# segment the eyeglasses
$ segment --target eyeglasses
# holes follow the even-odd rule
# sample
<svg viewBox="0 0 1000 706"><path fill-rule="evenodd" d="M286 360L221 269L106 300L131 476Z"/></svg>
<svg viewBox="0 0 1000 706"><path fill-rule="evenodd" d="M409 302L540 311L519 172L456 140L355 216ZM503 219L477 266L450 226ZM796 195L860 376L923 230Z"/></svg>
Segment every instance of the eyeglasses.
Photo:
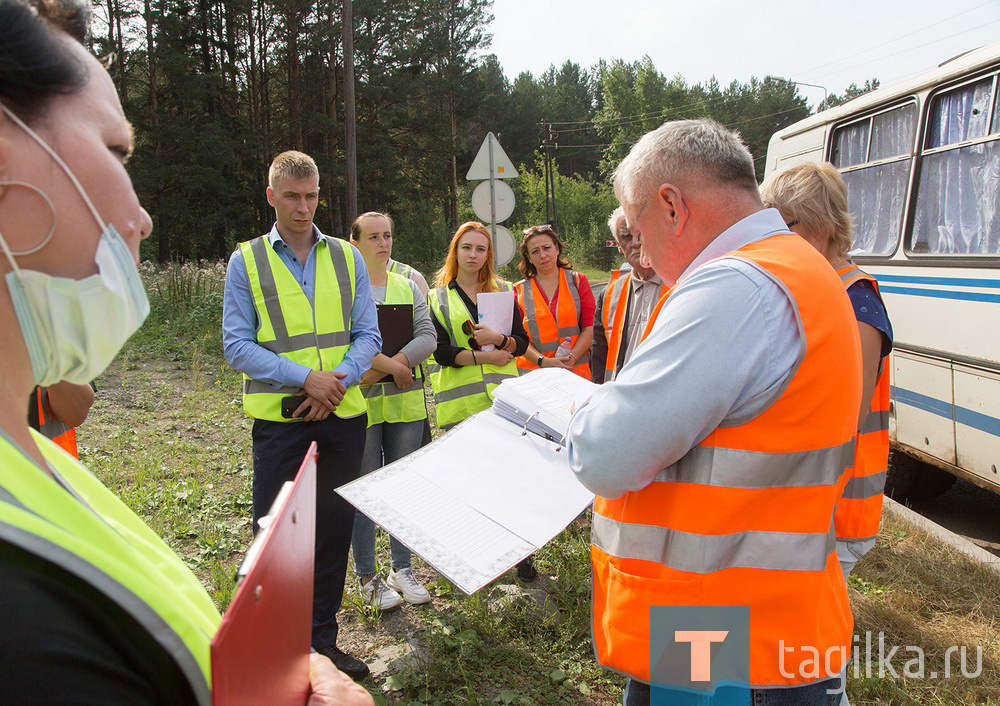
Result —
<svg viewBox="0 0 1000 706"><path fill-rule="evenodd" d="M474 332L474 326L471 320L467 320L462 323L461 328L464 334L470 336L468 343L471 349L475 351L481 350L481 347L473 336Z"/></svg>
<svg viewBox="0 0 1000 706"><path fill-rule="evenodd" d="M532 226L523 230L522 233L526 236L530 236L538 234L546 234L557 235L555 229L549 224Z"/></svg>
<svg viewBox="0 0 1000 706"><path fill-rule="evenodd" d="M786 225L789 229L793 227L799 223L799 219L794 219L786 223Z"/></svg>

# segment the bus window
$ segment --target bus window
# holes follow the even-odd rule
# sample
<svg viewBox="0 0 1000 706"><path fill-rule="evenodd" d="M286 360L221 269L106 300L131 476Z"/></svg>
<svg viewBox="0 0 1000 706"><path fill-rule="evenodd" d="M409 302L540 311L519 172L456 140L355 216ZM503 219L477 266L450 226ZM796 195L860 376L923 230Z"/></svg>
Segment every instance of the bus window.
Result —
<svg viewBox="0 0 1000 706"><path fill-rule="evenodd" d="M1000 255L1000 141L996 117L995 75L934 95L929 109L913 228L909 246L910 252L943 255Z"/></svg>
<svg viewBox="0 0 1000 706"><path fill-rule="evenodd" d="M904 210L906 192L909 179L916 120L916 111L914 103L907 103L834 130L831 153L831 160L841 171L848 190L848 201L854 224L854 240L852 253L858 255L891 255L897 248Z"/></svg>

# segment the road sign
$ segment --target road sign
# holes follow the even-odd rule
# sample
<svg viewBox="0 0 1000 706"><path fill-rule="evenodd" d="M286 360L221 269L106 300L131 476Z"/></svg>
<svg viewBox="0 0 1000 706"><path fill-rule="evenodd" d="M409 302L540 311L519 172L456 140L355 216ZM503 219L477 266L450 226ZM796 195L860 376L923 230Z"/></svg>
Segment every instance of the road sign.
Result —
<svg viewBox="0 0 1000 706"><path fill-rule="evenodd" d="M510 230L505 227L497 224L495 227L494 244L495 258L497 268L502 267L510 262L514 257L517 251L517 246L516 241Z"/></svg>
<svg viewBox="0 0 1000 706"><path fill-rule="evenodd" d="M513 212L515 205L515 196L513 190L503 181L493 181L496 222L507 220ZM471 199L474 212L483 222L490 223L493 215L491 212L490 181L486 180L480 183L474 191Z"/></svg>
<svg viewBox="0 0 1000 706"><path fill-rule="evenodd" d="M510 159L499 144L494 134L489 132L479 150L466 176L466 180L483 180L492 178L501 179L516 178L518 173Z"/></svg>

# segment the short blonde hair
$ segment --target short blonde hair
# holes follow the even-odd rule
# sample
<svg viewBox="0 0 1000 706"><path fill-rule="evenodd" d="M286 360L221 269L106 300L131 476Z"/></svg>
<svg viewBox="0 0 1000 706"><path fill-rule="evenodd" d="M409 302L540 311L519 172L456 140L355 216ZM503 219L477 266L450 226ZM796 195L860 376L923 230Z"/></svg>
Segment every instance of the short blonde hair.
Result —
<svg viewBox="0 0 1000 706"><path fill-rule="evenodd" d="M841 257L846 257L852 243L852 225L848 205L847 188L838 170L830 163L809 162L792 166L770 176L761 186L761 195L765 206L778 209L787 220L797 220L802 230L814 237L825 238L830 242L832 254Z"/></svg>
<svg viewBox="0 0 1000 706"><path fill-rule="evenodd" d="M295 150L289 150L279 154L273 159L268 172L268 186L273 189L286 179L300 179L318 177L319 173L316 163L309 155Z"/></svg>

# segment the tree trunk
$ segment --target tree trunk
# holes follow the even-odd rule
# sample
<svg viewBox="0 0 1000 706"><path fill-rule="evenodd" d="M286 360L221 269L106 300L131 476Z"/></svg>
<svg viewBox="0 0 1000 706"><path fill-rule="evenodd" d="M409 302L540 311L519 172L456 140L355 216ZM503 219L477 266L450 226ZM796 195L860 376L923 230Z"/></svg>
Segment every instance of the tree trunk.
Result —
<svg viewBox="0 0 1000 706"><path fill-rule="evenodd" d="M286 17L287 31L287 50L288 54L286 64L288 87L289 141L293 149L303 150L302 112L300 79L301 69L298 46L299 24L299 17L297 5L295 0L289 0Z"/></svg>
<svg viewBox="0 0 1000 706"><path fill-rule="evenodd" d="M357 217L357 164L355 92L352 0L343 0L342 8L342 36L344 59L344 92L345 114L344 118L346 199L345 227Z"/></svg>
<svg viewBox="0 0 1000 706"><path fill-rule="evenodd" d="M449 224L452 230L457 229L458 223L457 186L458 188L457 173L457 121L454 91L448 90L448 108L450 123L450 147L448 177L448 191L449 189L447 216Z"/></svg>

